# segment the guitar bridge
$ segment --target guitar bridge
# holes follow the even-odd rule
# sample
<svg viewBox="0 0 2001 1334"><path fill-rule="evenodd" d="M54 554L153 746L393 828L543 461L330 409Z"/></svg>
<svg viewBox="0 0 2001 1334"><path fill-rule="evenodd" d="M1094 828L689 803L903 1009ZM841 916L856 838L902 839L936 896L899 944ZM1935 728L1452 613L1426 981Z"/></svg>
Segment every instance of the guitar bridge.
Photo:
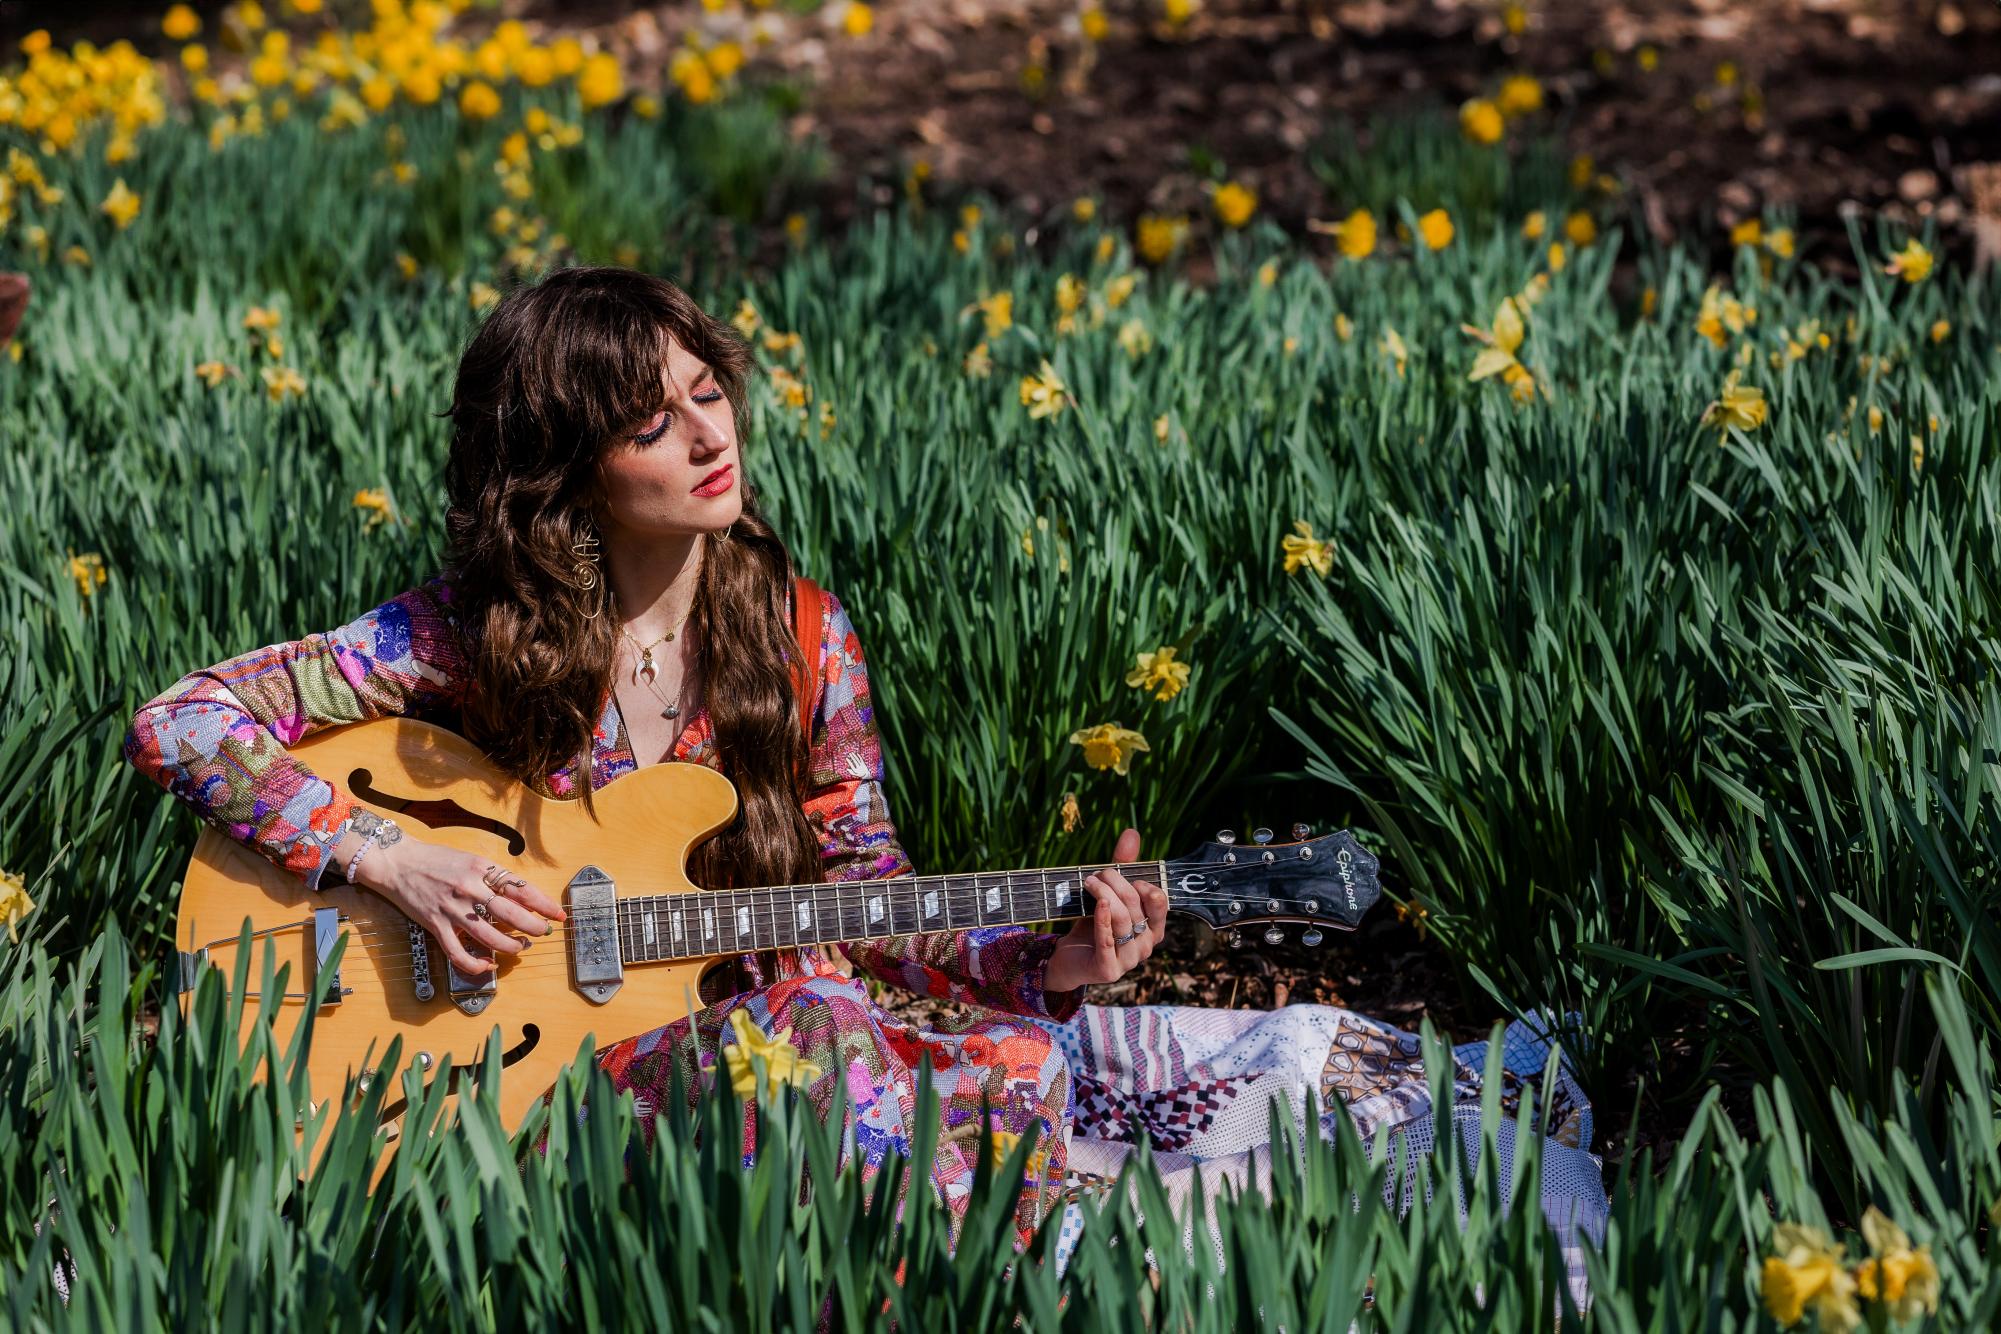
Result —
<svg viewBox="0 0 2001 1334"><path fill-rule="evenodd" d="M480 1014L490 1003L497 991L494 968L478 975L464 975L447 954L446 959L450 999L468 1016ZM490 949L471 941L465 941L467 952L478 958L491 959L493 955Z"/></svg>
<svg viewBox="0 0 2001 1334"><path fill-rule="evenodd" d="M324 978L321 994L322 1004L336 1004L353 989L341 986L339 967L327 969L327 961L339 934L339 913L336 908L314 908L313 915L315 978Z"/></svg>

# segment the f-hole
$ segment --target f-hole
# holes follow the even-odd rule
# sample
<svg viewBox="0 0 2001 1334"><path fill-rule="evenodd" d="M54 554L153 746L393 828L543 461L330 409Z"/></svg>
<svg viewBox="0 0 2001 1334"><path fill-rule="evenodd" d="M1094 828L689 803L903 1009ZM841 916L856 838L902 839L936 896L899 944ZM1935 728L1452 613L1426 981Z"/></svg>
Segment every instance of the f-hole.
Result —
<svg viewBox="0 0 2001 1334"><path fill-rule="evenodd" d="M518 830L496 819L472 813L451 799L427 800L393 795L376 788L372 782L372 771L357 767L349 775L346 784L349 790L364 800L417 820L432 828L467 827L494 834L506 840L508 855L519 856L525 852L525 838Z"/></svg>
<svg viewBox="0 0 2001 1334"><path fill-rule="evenodd" d="M540 1042L540 1027L533 1023L523 1023L521 1040L501 1054L501 1066L503 1070L519 1062L533 1052ZM448 1079L447 1092L457 1093L465 1082L476 1082L483 1071L484 1057L477 1061L455 1064L441 1073ZM385 1103L378 1114L378 1122L385 1122L400 1116L408 1109L408 1098L399 1097L392 1102Z"/></svg>

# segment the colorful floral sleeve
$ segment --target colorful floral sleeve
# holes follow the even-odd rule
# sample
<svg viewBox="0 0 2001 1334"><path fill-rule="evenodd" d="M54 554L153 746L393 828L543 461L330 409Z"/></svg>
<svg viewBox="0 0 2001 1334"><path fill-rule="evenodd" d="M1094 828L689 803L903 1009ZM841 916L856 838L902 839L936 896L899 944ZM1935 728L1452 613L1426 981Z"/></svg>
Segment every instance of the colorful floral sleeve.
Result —
<svg viewBox="0 0 2001 1334"><path fill-rule="evenodd" d="M348 829L356 809L349 795L286 752L289 744L325 727L456 703L465 676L447 584L436 577L332 631L260 648L186 675L135 712L122 750L128 762L194 808L205 820L317 889L335 844Z"/></svg>
<svg viewBox="0 0 2001 1334"><path fill-rule="evenodd" d="M836 881L907 875L912 871L884 802L884 767L861 646L844 607L828 592L817 710L805 813L820 837L825 880ZM845 944L841 948L858 970L915 993L1019 1015L1068 1020L1082 1004L1082 989L1062 994L1053 1005L1043 983L1046 964L1060 937L1017 925L905 936Z"/></svg>

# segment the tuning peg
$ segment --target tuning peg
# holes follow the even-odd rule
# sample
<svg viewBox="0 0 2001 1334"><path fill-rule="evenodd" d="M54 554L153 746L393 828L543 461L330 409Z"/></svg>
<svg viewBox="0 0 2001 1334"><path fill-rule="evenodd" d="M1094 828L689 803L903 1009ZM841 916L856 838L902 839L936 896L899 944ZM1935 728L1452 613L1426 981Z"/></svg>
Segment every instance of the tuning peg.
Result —
<svg viewBox="0 0 2001 1334"><path fill-rule="evenodd" d="M1301 943L1308 947L1318 946L1324 938L1323 933L1317 928L1309 928L1301 935Z"/></svg>
<svg viewBox="0 0 2001 1334"><path fill-rule="evenodd" d="M1234 948L1240 945L1241 941L1240 933L1232 928L1221 933L1221 940L1226 947Z"/></svg>
<svg viewBox="0 0 2001 1334"><path fill-rule="evenodd" d="M1260 846L1270 843L1273 837L1273 833L1269 828L1259 827L1252 831L1253 841Z"/></svg>
<svg viewBox="0 0 2001 1334"><path fill-rule="evenodd" d="M1225 829L1218 832L1215 841L1224 845L1234 845L1236 841L1236 835L1233 830Z"/></svg>
<svg viewBox="0 0 2001 1334"><path fill-rule="evenodd" d="M1306 841L1311 835L1311 826L1303 822L1297 822L1292 826L1291 833L1294 841Z"/></svg>
<svg viewBox="0 0 2001 1334"><path fill-rule="evenodd" d="M1276 945L1283 943L1284 937L1283 931L1278 926L1271 926L1264 932L1263 939L1267 944Z"/></svg>

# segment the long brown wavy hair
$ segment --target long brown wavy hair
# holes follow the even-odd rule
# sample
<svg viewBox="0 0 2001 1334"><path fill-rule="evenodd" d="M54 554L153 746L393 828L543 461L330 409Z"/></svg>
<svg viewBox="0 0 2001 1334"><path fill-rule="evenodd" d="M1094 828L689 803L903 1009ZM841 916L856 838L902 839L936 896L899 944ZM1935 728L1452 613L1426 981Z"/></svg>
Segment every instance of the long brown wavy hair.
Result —
<svg viewBox="0 0 2001 1334"><path fill-rule="evenodd" d="M572 546L600 527L595 465L603 454L638 432L665 404L662 373L671 339L707 364L731 403L739 441L745 439L747 387L759 368L746 341L665 278L607 265L562 268L505 295L472 336L459 362L449 414L454 426L447 467L446 551L442 573L453 589L471 672L460 720L463 733L505 771L538 789L564 763L575 761L575 792L595 820L589 773L597 706L611 686L620 621L608 587L579 589ZM792 672L813 673L816 663L800 663L786 608L793 566L786 548L760 512L748 476L743 477L744 511L724 541L703 537L698 588L690 616L720 767L740 794L740 817L695 850L688 872L703 888L801 883L819 879L818 843L802 812L805 755Z"/></svg>

